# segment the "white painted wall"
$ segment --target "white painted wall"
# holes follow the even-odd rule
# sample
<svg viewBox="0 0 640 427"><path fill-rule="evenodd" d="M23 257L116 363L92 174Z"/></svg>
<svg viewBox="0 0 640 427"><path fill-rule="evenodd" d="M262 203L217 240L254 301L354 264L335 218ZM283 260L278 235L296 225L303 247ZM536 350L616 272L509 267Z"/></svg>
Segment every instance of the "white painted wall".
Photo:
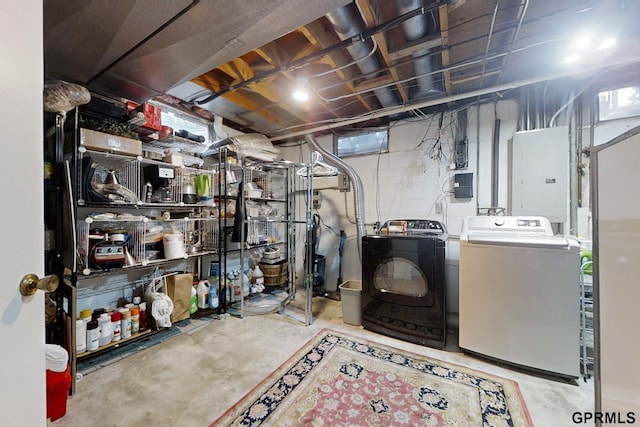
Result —
<svg viewBox="0 0 640 427"><path fill-rule="evenodd" d="M371 232L374 221L384 222L391 219L414 218L436 219L445 222L450 236L447 246L447 278L448 312L458 313L458 270L459 248L457 239L464 217L477 214L477 208L491 208L491 156L495 118L500 119L499 176L498 207L509 208L510 141L516 131L519 111L517 102L502 101L495 104L488 104L468 109L469 168L457 171L449 169L453 145L451 130L446 130L441 136L445 156L440 162L429 159L429 151L438 133L438 118L397 122L390 128L389 153L352 157L345 159L359 174L363 182L365 194L365 218L367 232ZM318 212L326 225L337 231L344 228L348 237L345 247L343 266L343 280L360 280L361 266L357 252L353 192L343 193L331 188L337 186L337 178L314 179L314 188L322 190L322 205ZM328 258L325 285L328 290L337 289L338 259L338 237L325 227L322 231L318 252ZM593 131L596 145L607 141L640 123L640 119L628 119L598 123ZM474 197L469 200L457 200L451 195L453 175L461 172L474 174ZM587 205L578 211L578 233L580 237L591 238L591 217L588 205L589 178L588 173L583 180L583 202ZM298 146L280 147L284 159L309 162L309 149L304 141ZM318 138L318 143L332 152L333 139L330 135ZM583 143L588 146L589 127L583 129ZM451 115L445 113L444 124L449 123ZM437 203L443 206L439 214L436 209ZM303 257L301 253L298 258L302 263Z"/></svg>
<svg viewBox="0 0 640 427"><path fill-rule="evenodd" d="M518 105L511 101L503 101L496 104L481 105L479 115L476 106L468 109L469 167L463 170L450 170L449 165L452 161L453 140L452 129L445 126L440 138L442 143L443 157L438 161L430 158L429 153L438 135L438 118L397 122L390 128L389 153L352 157L344 159L357 171L363 182L365 195L365 223L370 234L373 222L407 218L440 220L444 222L451 237L447 251L448 311L457 314L457 283L458 237L464 217L476 214L477 205L486 208L491 206L491 150L495 118L501 119L499 168L499 205L506 208L508 200L509 141L516 129L518 116ZM357 250L354 211L353 192L342 193L335 189L326 189L338 182L335 178L315 179L314 188L322 188L322 204L318 212L325 224L335 230L344 229L348 237L345 246L343 265L343 280L361 280L361 266ZM325 285L328 290L336 290L339 258L337 253L338 237L325 227L322 231L318 252L327 257L327 269ZM474 195L472 199L456 200L452 194L454 173L474 173ZM286 148L281 147L283 158L295 161L309 161L309 148L305 145ZM332 151L333 137L327 136L318 138L318 142L325 148ZM451 114L446 113L442 122L447 125L451 120ZM436 204L441 204L442 209L438 212ZM478 168L478 143L480 155ZM478 118L480 123L478 136Z"/></svg>

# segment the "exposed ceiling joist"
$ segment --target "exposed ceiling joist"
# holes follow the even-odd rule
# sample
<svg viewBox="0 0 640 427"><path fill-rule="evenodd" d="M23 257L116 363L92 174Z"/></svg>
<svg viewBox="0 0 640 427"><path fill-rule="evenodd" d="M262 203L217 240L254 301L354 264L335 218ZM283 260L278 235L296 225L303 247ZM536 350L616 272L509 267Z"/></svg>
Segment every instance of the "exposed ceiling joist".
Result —
<svg viewBox="0 0 640 427"><path fill-rule="evenodd" d="M636 22L640 12L640 1L598 0L500 0L498 9L494 1L378 0L325 0L316 3L303 0L265 0L259 4L236 2L179 0L173 8L137 13L147 1L131 0L128 8L112 8L100 0L46 0L44 6L45 69L47 77L55 76L86 85L93 91L139 101L165 94L181 98L181 105L210 120L212 116L222 116L230 127L264 134L274 139L311 129L334 129L345 125L378 126L398 119L393 115L419 104L423 112L444 102L457 102L492 88L509 87L513 82L536 81L542 76L574 75L563 62L577 28L606 31L595 36L599 41L614 31L618 37L614 49L584 55L575 70L611 70L600 75L613 80L620 72L627 76L640 74L640 27ZM289 94L300 78L306 78L313 91L308 103L294 103ZM336 28L338 17L347 18L345 29ZM371 58L373 65L361 66Z"/></svg>

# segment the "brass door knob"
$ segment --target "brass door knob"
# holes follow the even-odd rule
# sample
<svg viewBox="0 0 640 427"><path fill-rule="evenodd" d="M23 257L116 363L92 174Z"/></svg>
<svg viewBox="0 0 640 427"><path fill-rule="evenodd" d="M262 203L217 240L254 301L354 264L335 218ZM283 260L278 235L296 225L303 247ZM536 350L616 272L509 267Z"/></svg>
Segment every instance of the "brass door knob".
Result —
<svg viewBox="0 0 640 427"><path fill-rule="evenodd" d="M26 274L22 279L20 283L20 291L23 296L30 296L35 294L38 289L48 292L53 292L58 288L59 282L57 275L49 275L44 277L40 279L37 275L33 274Z"/></svg>

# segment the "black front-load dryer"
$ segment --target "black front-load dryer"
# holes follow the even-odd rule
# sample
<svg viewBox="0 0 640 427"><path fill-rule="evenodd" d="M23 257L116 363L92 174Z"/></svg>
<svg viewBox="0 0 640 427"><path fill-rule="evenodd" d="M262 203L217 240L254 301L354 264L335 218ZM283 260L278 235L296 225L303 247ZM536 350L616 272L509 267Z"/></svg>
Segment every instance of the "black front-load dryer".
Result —
<svg viewBox="0 0 640 427"><path fill-rule="evenodd" d="M362 325L366 329L396 338L423 345L443 348L446 341L445 278L445 251L446 233L441 223L429 220L388 221L382 228L382 233L377 235L364 236L362 242L363 259L362 268Z"/></svg>

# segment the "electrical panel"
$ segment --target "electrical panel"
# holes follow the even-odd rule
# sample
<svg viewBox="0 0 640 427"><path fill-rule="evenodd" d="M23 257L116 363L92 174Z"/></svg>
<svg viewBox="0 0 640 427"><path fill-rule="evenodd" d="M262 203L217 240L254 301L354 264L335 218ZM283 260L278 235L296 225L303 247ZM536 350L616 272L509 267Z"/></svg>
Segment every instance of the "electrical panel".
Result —
<svg viewBox="0 0 640 427"><path fill-rule="evenodd" d="M456 199L468 199L473 197L473 173L462 173L454 175L454 195Z"/></svg>
<svg viewBox="0 0 640 427"><path fill-rule="evenodd" d="M547 218L553 223L562 223L567 222L569 185L568 181L569 171L568 129L566 125L557 127L528 131L516 132L513 137L512 152L511 197L511 211L514 216L543 216Z"/></svg>

